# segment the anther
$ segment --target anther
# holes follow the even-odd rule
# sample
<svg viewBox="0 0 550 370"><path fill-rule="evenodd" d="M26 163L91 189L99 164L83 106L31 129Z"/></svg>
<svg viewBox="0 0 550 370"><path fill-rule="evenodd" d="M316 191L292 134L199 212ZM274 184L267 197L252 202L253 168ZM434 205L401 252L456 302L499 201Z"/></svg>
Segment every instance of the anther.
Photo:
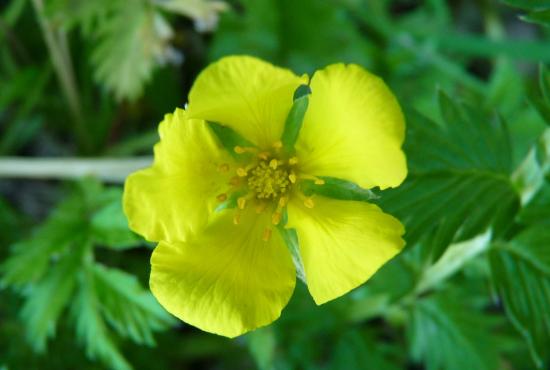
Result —
<svg viewBox="0 0 550 370"><path fill-rule="evenodd" d="M291 157L289 160L289 165L294 165L298 163L298 158L296 157Z"/></svg>
<svg viewBox="0 0 550 370"><path fill-rule="evenodd" d="M270 153L268 152L261 152L257 154L258 157L263 160L267 160L269 157Z"/></svg>
<svg viewBox="0 0 550 370"><path fill-rule="evenodd" d="M305 198L303 202L304 206L311 209L314 208L315 204L312 198Z"/></svg>
<svg viewBox="0 0 550 370"><path fill-rule="evenodd" d="M240 212L235 212L234 216L233 217L233 222L235 225L239 225L240 224L241 214Z"/></svg>
<svg viewBox="0 0 550 370"><path fill-rule="evenodd" d="M278 225L280 223L282 216L283 215L279 212L274 212L272 215L272 221L273 225Z"/></svg>
<svg viewBox="0 0 550 370"><path fill-rule="evenodd" d="M247 176L247 172L244 168L238 167L240 168L237 168L236 172L239 177L245 177Z"/></svg>
<svg viewBox="0 0 550 370"><path fill-rule="evenodd" d="M325 183L326 182L322 179L321 179L318 178L314 180L314 184L319 185L324 185Z"/></svg>
<svg viewBox="0 0 550 370"><path fill-rule="evenodd" d="M283 208L287 203L288 202L288 198L286 197L280 197L278 202L278 206L279 208Z"/></svg>
<svg viewBox="0 0 550 370"><path fill-rule="evenodd" d="M262 240L266 242L269 241L272 235L272 229L270 228L266 228L263 233Z"/></svg>
<svg viewBox="0 0 550 370"><path fill-rule="evenodd" d="M267 203L265 202L259 201L255 209L257 214L261 214L265 209L267 207Z"/></svg>
<svg viewBox="0 0 550 370"><path fill-rule="evenodd" d="M227 195L226 193L223 193L219 194L216 198L218 201L223 202L227 200Z"/></svg>
<svg viewBox="0 0 550 370"><path fill-rule="evenodd" d="M273 159L269 162L269 165L272 169L276 170L278 166L278 162L277 159Z"/></svg>
<svg viewBox="0 0 550 370"><path fill-rule="evenodd" d="M221 164L218 169L221 172L225 172L229 171L230 167L229 164L223 163L225 164Z"/></svg>
<svg viewBox="0 0 550 370"><path fill-rule="evenodd" d="M282 141L278 140L280 141L275 141L277 142L273 143L272 147L276 149L278 149L282 148L283 144L282 145Z"/></svg>
<svg viewBox="0 0 550 370"><path fill-rule="evenodd" d="M240 184L240 178L237 176L232 177L229 181L229 184L233 186L239 186Z"/></svg>
<svg viewBox="0 0 550 370"><path fill-rule="evenodd" d="M237 204L239 209L244 209L246 205L247 199L244 197L239 197L237 200Z"/></svg>
<svg viewBox="0 0 550 370"><path fill-rule="evenodd" d="M297 179L297 177L295 173L293 172L291 172L288 176L289 179L292 184L296 183Z"/></svg>
<svg viewBox="0 0 550 370"><path fill-rule="evenodd" d="M239 154L243 154L249 152L257 152L257 149L253 147L248 147L236 146L232 149L234 149L235 153Z"/></svg>

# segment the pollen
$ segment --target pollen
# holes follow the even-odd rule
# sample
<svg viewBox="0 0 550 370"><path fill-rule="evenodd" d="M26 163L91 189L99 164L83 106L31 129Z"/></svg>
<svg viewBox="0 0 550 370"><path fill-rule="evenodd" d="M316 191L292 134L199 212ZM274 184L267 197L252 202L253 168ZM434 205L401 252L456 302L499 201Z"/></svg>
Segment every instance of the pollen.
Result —
<svg viewBox="0 0 550 370"><path fill-rule="evenodd" d="M274 199L284 194L289 190L290 184L288 171L284 167L273 165L274 160L269 161L271 162L263 161L259 162L259 164L249 172L247 181L250 189L253 192L257 199Z"/></svg>

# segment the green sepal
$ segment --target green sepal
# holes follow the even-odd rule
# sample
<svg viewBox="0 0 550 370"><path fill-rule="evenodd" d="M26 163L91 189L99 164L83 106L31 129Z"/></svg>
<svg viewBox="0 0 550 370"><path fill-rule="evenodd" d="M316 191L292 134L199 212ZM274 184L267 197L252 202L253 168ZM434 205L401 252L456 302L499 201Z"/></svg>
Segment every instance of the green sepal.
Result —
<svg viewBox="0 0 550 370"><path fill-rule="evenodd" d="M302 259L300 254L299 245L298 235L295 229L291 228L285 228L282 221L277 227L292 257L294 265L296 269L297 277L306 283L305 270ZM285 211L285 220L287 216Z"/></svg>
<svg viewBox="0 0 550 370"><path fill-rule="evenodd" d="M310 196L314 194L321 195L330 198L342 200L365 201L370 201L379 197L370 190L365 189L352 182L346 180L330 177L318 177L326 183L319 185L312 180L305 180L300 182L300 187L302 191L306 196Z"/></svg>
<svg viewBox="0 0 550 370"><path fill-rule="evenodd" d="M308 107L309 97L311 90L308 85L300 85L296 90L294 94L294 101L286 119L283 133L281 139L283 146L284 153L290 154L294 152L294 146L298 137L303 121L306 112Z"/></svg>
<svg viewBox="0 0 550 370"><path fill-rule="evenodd" d="M241 158L246 157L249 153L241 154L237 154L234 150L235 146L248 147L255 147L255 145L240 135L232 129L219 123L215 122L207 121L208 124L211 129L225 149L235 158Z"/></svg>

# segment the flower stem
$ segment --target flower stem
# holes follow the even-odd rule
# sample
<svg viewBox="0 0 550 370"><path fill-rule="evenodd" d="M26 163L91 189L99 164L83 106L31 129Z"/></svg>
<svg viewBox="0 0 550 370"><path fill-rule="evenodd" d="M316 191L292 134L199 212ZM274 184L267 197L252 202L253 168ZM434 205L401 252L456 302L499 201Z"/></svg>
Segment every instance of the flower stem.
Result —
<svg viewBox="0 0 550 370"><path fill-rule="evenodd" d="M129 174L137 170L151 165L153 160L152 157L114 158L91 158L87 159L77 158L34 158L4 157L0 159L0 178L50 179L72 179L87 176L94 176L103 181L117 183L122 183Z"/></svg>

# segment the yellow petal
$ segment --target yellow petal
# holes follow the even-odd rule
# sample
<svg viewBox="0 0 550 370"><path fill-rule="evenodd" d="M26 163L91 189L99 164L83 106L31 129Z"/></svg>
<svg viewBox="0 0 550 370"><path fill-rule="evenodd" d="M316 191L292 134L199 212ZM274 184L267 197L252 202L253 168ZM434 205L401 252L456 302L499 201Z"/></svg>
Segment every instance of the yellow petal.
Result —
<svg viewBox="0 0 550 370"><path fill-rule="evenodd" d="M210 214L218 203L215 197L228 189L229 171L219 171L222 164L233 164L231 157L218 143L204 121L186 119L185 111L177 109L175 113L166 115L159 128L161 140L155 147L155 161L153 167L138 171L129 176L125 184L123 204L130 228L151 241L167 240L165 241L186 240L188 236L201 230L206 224Z"/></svg>
<svg viewBox="0 0 550 370"><path fill-rule="evenodd" d="M277 319L291 296L295 286L295 270L291 257L278 233L274 231L268 241L262 240L266 226L270 226L270 216L266 213L259 216L252 210L243 214L239 225L233 225L233 211L226 211L215 219L205 232L192 241L181 243L171 243L161 242L154 251L151 259L152 269L150 280L151 290L160 303L171 313L184 321L205 331L229 337L234 337L272 322Z"/></svg>
<svg viewBox="0 0 550 370"><path fill-rule="evenodd" d="M363 202L337 200L317 196L314 200L314 207L310 209L296 198L288 204L288 222L287 227L296 229L299 242L299 247L309 291L318 305L336 298L359 286L367 280L384 264L402 249L404 242L401 236L404 232L404 228L398 220L382 211L375 205Z"/></svg>
<svg viewBox="0 0 550 370"><path fill-rule="evenodd" d="M365 188L378 186L382 189L399 185L404 179L407 173L405 156L400 148L404 139L404 119L400 108L395 98L382 80L356 65L335 64L315 73L312 78L309 105L297 143L296 148L302 171L311 175L336 177L354 182Z"/></svg>
<svg viewBox="0 0 550 370"><path fill-rule="evenodd" d="M268 147L281 138L286 117L292 105L294 91L301 84L307 83L307 78L294 75L291 71L278 67L256 58L247 56L230 56L221 59L207 67L197 78L189 94L189 113L191 117L217 122L233 129L247 139L261 147Z"/></svg>

